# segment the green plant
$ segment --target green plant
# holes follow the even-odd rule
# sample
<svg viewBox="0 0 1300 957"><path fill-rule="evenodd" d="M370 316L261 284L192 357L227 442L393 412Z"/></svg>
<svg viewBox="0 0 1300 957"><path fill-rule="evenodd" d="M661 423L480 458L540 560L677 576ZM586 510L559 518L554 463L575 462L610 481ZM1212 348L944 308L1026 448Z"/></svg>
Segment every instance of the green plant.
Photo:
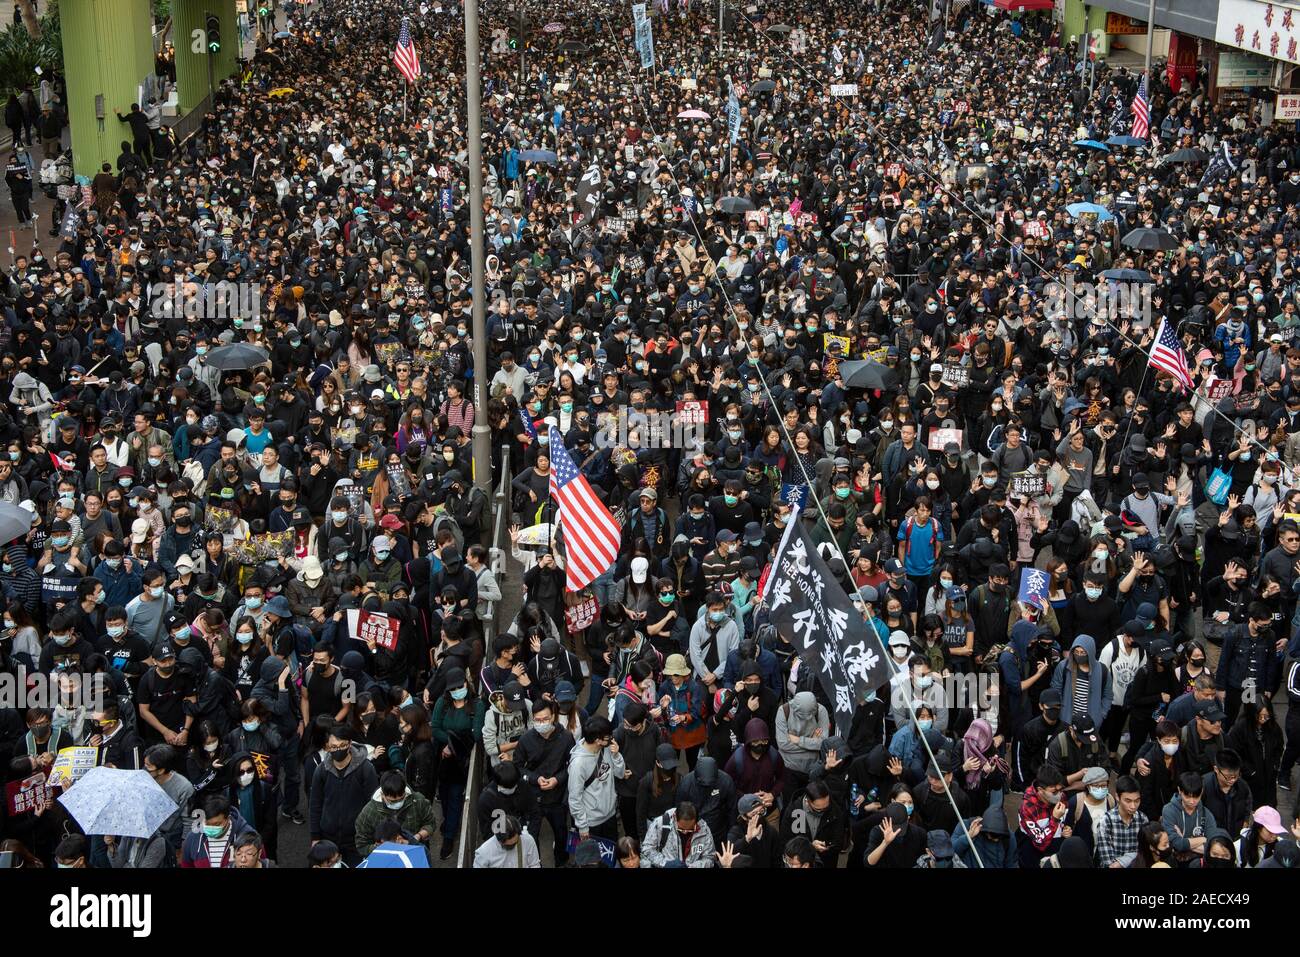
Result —
<svg viewBox="0 0 1300 957"><path fill-rule="evenodd" d="M56 5L41 20L41 34L39 38L32 38L21 24L10 24L0 35L0 77L5 78L0 90L6 97L10 90L20 90L25 83L38 83L37 66L47 75L62 70L62 56L61 26Z"/></svg>

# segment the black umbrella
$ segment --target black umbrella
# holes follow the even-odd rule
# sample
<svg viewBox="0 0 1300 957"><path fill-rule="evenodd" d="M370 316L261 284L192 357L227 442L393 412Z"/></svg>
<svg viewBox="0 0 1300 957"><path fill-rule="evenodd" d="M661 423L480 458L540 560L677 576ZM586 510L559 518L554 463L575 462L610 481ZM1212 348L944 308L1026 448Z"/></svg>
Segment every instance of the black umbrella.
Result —
<svg viewBox="0 0 1300 957"><path fill-rule="evenodd" d="M559 45L559 50L566 52L574 52L583 53L588 52L589 49L586 44L576 40L568 40Z"/></svg>
<svg viewBox="0 0 1300 957"><path fill-rule="evenodd" d="M1149 272L1141 270L1125 268L1116 268L1106 270L1100 273L1101 278L1117 282L1148 283L1155 283L1154 279Z"/></svg>
<svg viewBox="0 0 1300 957"><path fill-rule="evenodd" d="M755 204L747 198L736 196L728 196L720 198L715 205L719 209L729 215L756 210Z"/></svg>
<svg viewBox="0 0 1300 957"><path fill-rule="evenodd" d="M264 350L246 343L238 343L213 349L207 356L207 365L220 371L238 371L251 369L269 362L269 354Z"/></svg>
<svg viewBox="0 0 1300 957"><path fill-rule="evenodd" d="M1127 247L1146 251L1171 250L1178 248L1179 244L1178 240L1166 230L1142 227L1134 229L1121 238L1121 244Z"/></svg>
<svg viewBox="0 0 1300 957"><path fill-rule="evenodd" d="M776 24L767 28L766 32L782 34L792 32L792 27L785 24Z"/></svg>
<svg viewBox="0 0 1300 957"><path fill-rule="evenodd" d="M769 92L775 89L776 84L770 80L760 80L750 87L751 92L758 93L762 93Z"/></svg>
<svg viewBox="0 0 1300 957"><path fill-rule="evenodd" d="M1164 162L1169 163L1200 163L1208 160L1209 156L1206 152L1198 148L1181 148L1169 154L1164 158Z"/></svg>
<svg viewBox="0 0 1300 957"><path fill-rule="evenodd" d="M884 390L895 388L900 383L900 377L896 370L869 359L861 360L841 360L837 368L845 388L858 388Z"/></svg>

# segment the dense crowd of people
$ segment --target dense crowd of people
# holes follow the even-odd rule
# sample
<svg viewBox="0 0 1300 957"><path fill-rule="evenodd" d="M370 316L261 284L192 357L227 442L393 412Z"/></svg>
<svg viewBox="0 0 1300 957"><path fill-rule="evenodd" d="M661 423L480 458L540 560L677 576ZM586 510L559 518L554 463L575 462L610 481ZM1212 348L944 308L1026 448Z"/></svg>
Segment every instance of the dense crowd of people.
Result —
<svg viewBox="0 0 1300 957"><path fill-rule="evenodd" d="M1202 76L1178 91L1150 78L1150 138L1125 147L1138 75L1081 67L1049 18L963 6L939 32L922 4L900 0L727 5L724 37L706 4L653 9L655 68L641 71L630 12L619 3L526 4L526 24L482 15L488 381L475 385L463 34L458 12L429 0L408 15L423 74L407 85L391 59L403 10L365 0L314 5L218 93L198 133L152 163L126 143L71 234L20 251L4 279L0 503L29 517L4 547L0 665L29 689L50 683L51 701L0 708L0 743L7 783L0 849L13 867L357 867L382 845L421 846L432 861L455 855L467 806L474 867L1297 867L1293 769L1300 750L1300 347L1297 316L1300 149L1294 130L1215 104ZM895 677L857 702L850 727L768 610L760 587L790 522L802 522L864 617ZM552 453L571 458L623 529L618 559L586 587L569 591ZM150 834L106 833L68 811L87 750L90 764L145 771L177 808ZM1172 328L1193 388L1148 362L1160 323ZM492 476L474 474L473 431L491 428ZM1120 241L1141 226L1170 240L1149 252ZM466 795L476 752L484 765L482 790Z"/></svg>

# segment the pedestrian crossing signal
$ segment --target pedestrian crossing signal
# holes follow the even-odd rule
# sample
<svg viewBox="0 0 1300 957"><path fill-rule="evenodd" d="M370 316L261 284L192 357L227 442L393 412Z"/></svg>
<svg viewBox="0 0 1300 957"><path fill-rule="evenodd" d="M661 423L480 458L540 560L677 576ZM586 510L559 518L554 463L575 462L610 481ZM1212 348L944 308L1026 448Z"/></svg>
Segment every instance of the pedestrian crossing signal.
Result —
<svg viewBox="0 0 1300 957"><path fill-rule="evenodd" d="M219 17L212 15L208 15L205 20L205 24L208 50L210 53L215 54L219 52L221 48L220 23Z"/></svg>

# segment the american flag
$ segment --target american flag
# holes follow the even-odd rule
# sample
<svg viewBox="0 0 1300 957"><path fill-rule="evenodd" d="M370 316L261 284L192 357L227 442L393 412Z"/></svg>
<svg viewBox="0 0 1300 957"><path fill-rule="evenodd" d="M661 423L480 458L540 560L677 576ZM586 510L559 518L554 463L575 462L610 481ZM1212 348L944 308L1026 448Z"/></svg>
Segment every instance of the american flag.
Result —
<svg viewBox="0 0 1300 957"><path fill-rule="evenodd" d="M1148 139L1150 118L1148 98L1148 78L1144 73L1131 107L1134 119L1131 134L1134 138Z"/></svg>
<svg viewBox="0 0 1300 957"><path fill-rule="evenodd" d="M1149 356L1150 365L1173 376L1184 389L1191 391L1194 386L1187 368L1186 356L1166 318L1162 319Z"/></svg>
<svg viewBox="0 0 1300 957"><path fill-rule="evenodd" d="M552 426L549 431L551 464L550 495L558 506L559 518L563 526L566 551L566 589L573 592L582 589L612 566L618 554L621 535L621 529L605 506L595 495L586 477L582 475L565 448L559 430Z"/></svg>
<svg viewBox="0 0 1300 957"><path fill-rule="evenodd" d="M409 20L403 18L400 31L393 57L394 63L409 83L414 83L421 74L421 70L418 55L410 36Z"/></svg>

